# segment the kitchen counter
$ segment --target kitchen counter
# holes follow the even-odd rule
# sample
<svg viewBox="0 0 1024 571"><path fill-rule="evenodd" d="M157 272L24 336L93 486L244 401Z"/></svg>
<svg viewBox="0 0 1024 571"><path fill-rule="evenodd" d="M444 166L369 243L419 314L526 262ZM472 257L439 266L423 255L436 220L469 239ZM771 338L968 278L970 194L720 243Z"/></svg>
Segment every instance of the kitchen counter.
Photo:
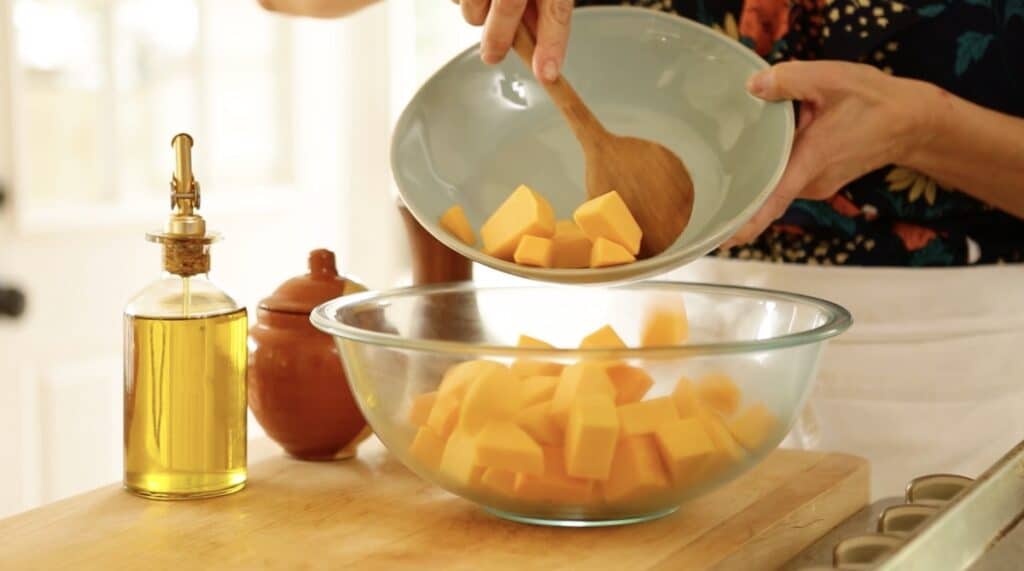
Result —
<svg viewBox="0 0 1024 571"><path fill-rule="evenodd" d="M727 486L683 506L678 513L647 524L602 529L562 529L528 526L499 520L471 504L421 480L390 457L375 438L363 444L357 459L330 463L301 462L283 456L272 443L262 442L251 446L249 486L239 494L202 501L161 502L139 499L112 485L0 521L0 569L287 569L342 568L545 569L760 569L778 567L868 502L868 469L865 460L845 455L776 450L759 466Z"/></svg>

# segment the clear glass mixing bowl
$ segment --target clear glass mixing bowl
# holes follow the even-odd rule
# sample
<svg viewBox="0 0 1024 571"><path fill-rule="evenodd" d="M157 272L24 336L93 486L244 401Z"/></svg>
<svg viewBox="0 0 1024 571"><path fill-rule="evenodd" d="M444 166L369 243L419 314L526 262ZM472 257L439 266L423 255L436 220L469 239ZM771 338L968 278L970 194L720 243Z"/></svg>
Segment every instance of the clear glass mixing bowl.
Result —
<svg viewBox="0 0 1024 571"><path fill-rule="evenodd" d="M827 301L778 291L689 283L645 282L610 288L531 286L485 287L464 283L349 295L320 305L311 315L312 324L335 337L354 394L365 417L387 449L416 474L503 517L529 523L580 526L620 524L656 518L746 472L777 447L792 426L809 393L826 341L848 329L852 320L847 310ZM543 472L494 467L482 482L485 466L458 474L454 439L445 433L455 427L463 447L478 434L461 425L468 394L449 391L449 423L442 422L437 392L446 374L458 363L484 360L506 365L537 361L556 368L585 362L645 373L651 384L642 401L668 398L677 416L649 432L635 426L655 417L653 408L634 411L629 436L621 402L617 404L619 445L628 437L635 449L623 452L617 443L610 475L582 478L570 473L568 448L585 464L607 453L607 431L592 442L578 432L570 445L568 432L585 429L554 423L560 441L538 438L544 460ZM653 309L678 305L682 300L690 329L685 342L670 346L640 347L642 332ZM583 337L609 324L629 348L577 348ZM484 400L472 406L494 407L492 423L509 422L520 427L519 405ZM517 347L520 334L544 340L557 348ZM523 383L519 376L502 372L506 383ZM705 436L694 437L694 426L702 427ZM425 423L436 406L438 419ZM507 395L506 385L491 389ZM691 390L680 390L680 378ZM413 443L424 430L423 442Z"/></svg>

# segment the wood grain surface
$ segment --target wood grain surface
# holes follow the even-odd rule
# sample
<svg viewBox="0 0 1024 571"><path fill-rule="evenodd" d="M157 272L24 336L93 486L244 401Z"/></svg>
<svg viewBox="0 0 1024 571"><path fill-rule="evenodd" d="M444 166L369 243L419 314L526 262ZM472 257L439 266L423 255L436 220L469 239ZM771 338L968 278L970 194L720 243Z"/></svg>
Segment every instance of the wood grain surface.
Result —
<svg viewBox="0 0 1024 571"><path fill-rule="evenodd" d="M409 473L373 437L361 447L357 459L324 463L303 462L287 458L266 442L251 452L249 487L235 495L203 501L161 502L139 499L113 485L0 521L0 569L570 569L770 569L780 565L868 502L868 468L865 460L845 455L777 450L755 469L729 485L683 506L676 514L646 524L600 529L561 529L530 526L503 521Z"/></svg>

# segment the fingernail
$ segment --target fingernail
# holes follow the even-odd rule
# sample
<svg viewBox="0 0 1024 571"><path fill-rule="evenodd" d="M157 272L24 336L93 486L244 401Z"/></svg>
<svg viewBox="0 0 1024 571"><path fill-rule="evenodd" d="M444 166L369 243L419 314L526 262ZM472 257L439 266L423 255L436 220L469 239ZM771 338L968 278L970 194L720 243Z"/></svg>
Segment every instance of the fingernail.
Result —
<svg viewBox="0 0 1024 571"><path fill-rule="evenodd" d="M545 81L549 82L553 82L558 78L559 74L558 66L553 60L549 60L543 65L542 72L542 77Z"/></svg>
<svg viewBox="0 0 1024 571"><path fill-rule="evenodd" d="M756 96L762 96L768 91L772 78L770 70L766 70L756 74L748 79L746 86L747 90L752 94Z"/></svg>

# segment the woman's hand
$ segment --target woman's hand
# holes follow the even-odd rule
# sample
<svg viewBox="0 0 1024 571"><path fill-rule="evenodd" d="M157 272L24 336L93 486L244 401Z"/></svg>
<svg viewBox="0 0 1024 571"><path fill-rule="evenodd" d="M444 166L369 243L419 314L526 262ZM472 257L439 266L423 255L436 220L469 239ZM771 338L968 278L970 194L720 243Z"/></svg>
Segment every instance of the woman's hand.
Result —
<svg viewBox="0 0 1024 571"><path fill-rule="evenodd" d="M571 17L575 0L453 0L460 3L464 19L473 26L483 26L483 34L481 42L481 56L486 63L495 64L503 60L511 49L516 29L521 21L525 21L536 38L536 47L532 65L533 74L542 82L552 82L560 75L565 56L570 29Z"/></svg>
<svg viewBox="0 0 1024 571"><path fill-rule="evenodd" d="M796 100L801 102L797 130L788 166L775 190L762 207L722 248L727 248L752 241L785 212L795 198L826 199L851 182L877 169L890 164L904 164L912 152L926 143L932 114L925 103L936 89L926 83L890 76L871 66L845 62L817 61L781 63L751 78L747 89L754 95L770 101Z"/></svg>

